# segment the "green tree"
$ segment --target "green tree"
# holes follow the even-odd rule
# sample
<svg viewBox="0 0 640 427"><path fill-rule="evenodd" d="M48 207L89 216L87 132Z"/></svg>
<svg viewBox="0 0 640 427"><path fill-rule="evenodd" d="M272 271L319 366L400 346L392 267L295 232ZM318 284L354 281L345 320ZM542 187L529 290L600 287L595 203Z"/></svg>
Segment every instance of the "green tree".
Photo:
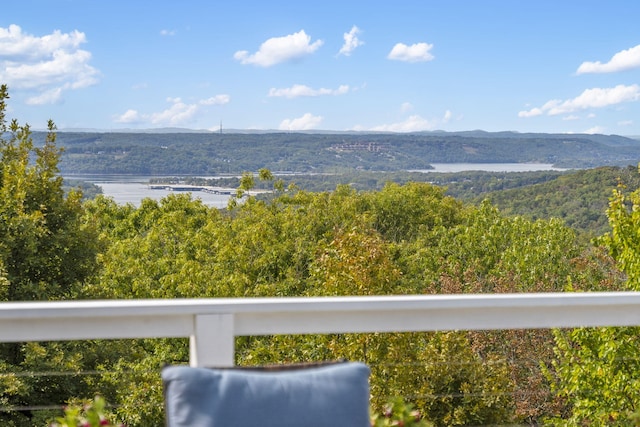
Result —
<svg viewBox="0 0 640 427"><path fill-rule="evenodd" d="M7 86L0 87L0 301L54 300L72 298L82 288L86 279L96 271L97 237L92 228L83 222L83 211L80 192L72 190L66 195L57 168L60 152L56 145L55 124L49 120L47 136L42 146L34 146L31 129L28 125L21 125L14 119L8 125L6 119L6 102L9 98ZM60 345L53 346L30 344L5 344L0 347L0 364L9 374L7 387L0 390L0 403L10 406L35 405L59 404L78 391L78 385L70 386L66 377L57 381L37 375L28 376L20 375L21 371L75 370L80 369L80 363L74 355L66 353ZM31 412L15 413L1 412L0 421L3 425L32 425L38 416ZM59 357L37 357L56 353Z"/></svg>
<svg viewBox="0 0 640 427"><path fill-rule="evenodd" d="M44 300L69 297L76 286L95 271L95 237L91 229L82 224L81 192L72 191L66 196L62 186L62 177L58 175L57 164L61 150L55 146L56 135L54 122L48 121L49 132L43 147L34 147L29 125L20 126L15 119L7 126L2 109L0 125L0 259L6 281L5 300ZM0 89L0 107L4 108L8 96L7 87L3 85Z"/></svg>
<svg viewBox="0 0 640 427"><path fill-rule="evenodd" d="M566 331L555 331L556 347L556 359L548 375L554 381L553 390L568 403L568 410L550 421L557 425L582 425L586 423L593 426L635 426L640 408L640 396L637 392L640 382L640 360L637 356L640 346L640 327L624 327L620 328L583 328ZM640 189L629 193L622 185L613 191L607 213L612 230L597 241L607 248L626 277L625 290L640 291L640 246L638 237L640 233Z"/></svg>

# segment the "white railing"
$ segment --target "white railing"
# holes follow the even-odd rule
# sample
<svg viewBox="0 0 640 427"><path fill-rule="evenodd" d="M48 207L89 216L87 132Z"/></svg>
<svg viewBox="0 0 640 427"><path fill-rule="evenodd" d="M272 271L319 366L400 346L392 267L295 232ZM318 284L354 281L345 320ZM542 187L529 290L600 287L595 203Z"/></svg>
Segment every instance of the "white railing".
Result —
<svg viewBox="0 0 640 427"><path fill-rule="evenodd" d="M0 342L44 341L67 340L190 337L190 362L192 366L231 366L234 362L234 340L235 336L291 334L305 334L458 330L521 329L592 326L625 326L640 325L640 292L609 293L488 294L348 297L221 299L138 300L34 302L16 302L0 303Z"/></svg>

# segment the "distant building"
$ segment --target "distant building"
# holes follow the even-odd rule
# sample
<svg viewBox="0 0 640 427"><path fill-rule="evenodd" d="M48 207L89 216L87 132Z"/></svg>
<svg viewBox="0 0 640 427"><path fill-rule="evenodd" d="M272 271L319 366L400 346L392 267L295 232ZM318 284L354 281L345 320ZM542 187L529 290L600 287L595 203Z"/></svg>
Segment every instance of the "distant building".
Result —
<svg viewBox="0 0 640 427"><path fill-rule="evenodd" d="M382 144L374 142L356 142L350 143L336 144L328 148L328 150L338 152L356 152L360 151L375 152L383 152L391 150L389 144Z"/></svg>

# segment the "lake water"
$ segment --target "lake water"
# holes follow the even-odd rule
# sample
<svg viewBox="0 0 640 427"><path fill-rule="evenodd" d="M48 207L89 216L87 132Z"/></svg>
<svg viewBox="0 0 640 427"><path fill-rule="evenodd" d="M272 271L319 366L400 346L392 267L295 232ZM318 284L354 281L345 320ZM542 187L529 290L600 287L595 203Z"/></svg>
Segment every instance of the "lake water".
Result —
<svg viewBox="0 0 640 427"><path fill-rule="evenodd" d="M171 194L182 194L187 192L178 191L173 191L162 189L151 189L149 185L150 179L159 177L120 175L72 175L65 178L81 180L92 183L100 187L105 196L113 198L116 203L124 205L130 203L138 207L144 198L148 198L159 200ZM206 205L217 208L226 208L230 195L213 194L200 191L190 192L193 199L199 199Z"/></svg>
<svg viewBox="0 0 640 427"><path fill-rule="evenodd" d="M151 189L149 185L150 179L159 177L122 175L73 175L66 178L83 180L97 185L101 187L104 195L112 198L119 204L125 204L130 203L137 207L144 198L150 198L159 200L171 194L182 193L166 190ZM529 163L447 163L445 164L432 164L434 169L416 171L425 173L434 172L451 173L469 171L508 172L545 171L560 171L564 169L554 168L552 164ZM197 191L190 193L194 199L200 199L206 205L217 208L226 208L230 196Z"/></svg>
<svg viewBox="0 0 640 427"><path fill-rule="evenodd" d="M450 173L473 171L498 172L520 172L543 171L562 171L567 169L555 168L552 164L536 163L431 163L434 169L426 170L414 170L414 172L422 172L427 173L431 172Z"/></svg>

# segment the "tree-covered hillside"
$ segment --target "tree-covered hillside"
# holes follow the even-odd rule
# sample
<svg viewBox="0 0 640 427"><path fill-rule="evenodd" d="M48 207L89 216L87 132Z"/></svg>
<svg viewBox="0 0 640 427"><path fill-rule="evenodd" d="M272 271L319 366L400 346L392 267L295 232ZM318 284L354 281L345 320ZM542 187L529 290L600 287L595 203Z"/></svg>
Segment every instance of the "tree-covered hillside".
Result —
<svg viewBox="0 0 640 427"><path fill-rule="evenodd" d="M588 167L636 164L640 158L640 141L617 136L494 133L425 133L409 134L361 133L330 134L274 133L250 134L184 133L69 133L59 133L59 145L65 149L59 163L62 174L90 174L195 175L235 174L266 168L276 172L328 173L360 170L371 171L394 171L428 169L432 163L450 163L463 162L480 163L529 162L550 163L560 167ZM36 133L34 139L36 143L44 140L44 134Z"/></svg>
<svg viewBox="0 0 640 427"><path fill-rule="evenodd" d="M640 175L637 167L629 166L625 168L613 167L605 167L575 171L562 175L543 183L525 186L515 189L489 192L475 197L475 203L485 199L496 206L506 215L524 215L532 219L547 218L558 218L563 220L568 226L584 232L593 237L599 236L610 230L606 212L613 189L623 185L629 190L634 190L640 188Z"/></svg>
<svg viewBox="0 0 640 427"><path fill-rule="evenodd" d="M583 170L520 172L509 173L473 171L454 173L369 172L363 171L346 173L303 175L282 175L278 177L285 188L290 186L312 192L332 191L339 185L347 185L359 191L382 190L387 183L405 184L413 182L429 183L446 189L446 194L466 202L478 205L484 200L488 200L506 215L523 215L531 219L561 219L569 226L589 237L598 236L610 230L607 219L606 210L613 190L620 184L632 191L640 187L640 175L636 166L619 167L611 166ZM152 182L177 182L198 185L218 186L235 188L240 185L239 177L217 178L183 178L160 178ZM257 188L268 189L271 184L257 182Z"/></svg>

